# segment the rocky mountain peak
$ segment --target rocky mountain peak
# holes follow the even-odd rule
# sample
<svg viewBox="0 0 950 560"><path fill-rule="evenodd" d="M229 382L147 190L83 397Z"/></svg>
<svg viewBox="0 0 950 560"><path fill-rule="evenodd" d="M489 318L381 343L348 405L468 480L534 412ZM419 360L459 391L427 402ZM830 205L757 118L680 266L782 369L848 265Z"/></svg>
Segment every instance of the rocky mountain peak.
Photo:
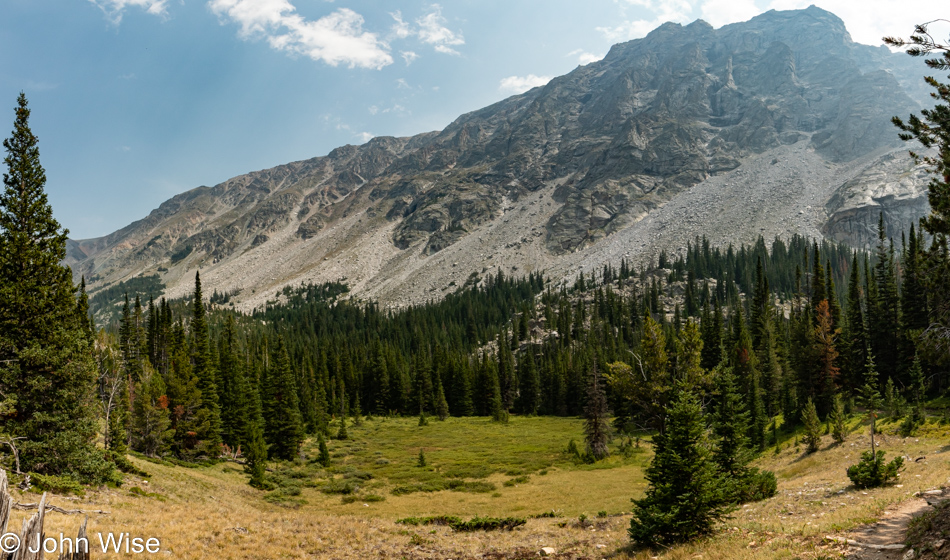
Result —
<svg viewBox="0 0 950 560"><path fill-rule="evenodd" d="M70 254L75 270L95 279L92 288L138 274L159 272L171 290L198 265L207 282L220 277L221 290L242 290L249 305L260 300L245 294L303 280L349 278L360 291L394 302L437 296L451 285L494 268L557 269L566 274L591 254L606 259L637 252L644 254L669 241L664 234L634 247L615 247L620 232L637 231L660 208L691 196L702 185L755 190L800 189L809 209L823 208L840 185L853 190L856 177L883 177L869 171L884 154L901 148L889 117L916 110L921 91L912 87L913 60L853 42L840 18L813 5L804 10L766 12L748 21L715 29L706 22L661 25L645 37L615 45L603 59L578 68L539 87L459 117L443 130L407 138L379 137L359 146L344 146L320 157L245 175L173 197L144 219L104 238L76 242ZM772 234L805 233L819 235L828 214L788 207L786 220L769 221ZM789 183L788 177L819 177L831 183L815 189ZM754 175L765 184L751 184L746 166L775 160ZM738 240L755 228L753 224L731 224ZM815 174L801 166L823 166L830 173ZM723 229L717 223L705 225L708 231ZM700 223L692 233L706 233Z"/></svg>

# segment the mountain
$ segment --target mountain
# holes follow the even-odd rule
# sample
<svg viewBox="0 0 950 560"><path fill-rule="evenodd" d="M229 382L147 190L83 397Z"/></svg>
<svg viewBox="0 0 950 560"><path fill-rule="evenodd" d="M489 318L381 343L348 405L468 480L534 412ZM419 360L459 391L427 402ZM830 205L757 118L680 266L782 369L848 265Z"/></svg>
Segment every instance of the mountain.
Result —
<svg viewBox="0 0 950 560"><path fill-rule="evenodd" d="M230 292L240 308L259 306L283 286L344 278L357 294L397 306L433 298L497 270L517 274L542 269L557 280L626 257L634 261L653 257L661 249L677 251L695 236L706 235L713 244L748 242L757 236L824 235L862 247L876 237L877 214L883 210L890 231L898 232L926 210L924 178L908 157L889 118L918 110L927 100L922 78L926 67L907 56L853 42L839 17L813 6L798 11L770 11L748 21L715 29L701 20L684 26L667 22L643 38L613 46L604 59L581 67L542 86L460 117L443 130L406 138L378 137L360 146L342 146L323 156L235 177L213 187L199 187L171 198L145 218L104 237L70 242L68 263L96 289L140 275L159 273L170 297L186 294L199 267L206 291Z"/></svg>

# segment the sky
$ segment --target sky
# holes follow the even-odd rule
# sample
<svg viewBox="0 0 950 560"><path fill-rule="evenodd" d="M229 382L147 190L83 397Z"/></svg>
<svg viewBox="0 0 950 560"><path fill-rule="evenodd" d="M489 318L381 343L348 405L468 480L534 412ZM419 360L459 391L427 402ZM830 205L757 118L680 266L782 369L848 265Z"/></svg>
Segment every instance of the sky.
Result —
<svg viewBox="0 0 950 560"><path fill-rule="evenodd" d="M39 139L41 161L47 172L46 190L55 216L75 240L101 236L142 218L168 198L200 185L211 186L238 175L328 153L337 146L362 143L377 135L405 136L444 128L458 116L536 86L604 56L612 44L641 37L667 20L685 24L701 18L716 27L748 19L769 9L796 9L815 4L840 16L856 41L878 46L883 35L909 36L915 24L950 16L944 0L548 0L445 0L441 1L373 0L1 0L0 5L0 136L9 137L18 93L25 92L32 110L31 127Z"/></svg>

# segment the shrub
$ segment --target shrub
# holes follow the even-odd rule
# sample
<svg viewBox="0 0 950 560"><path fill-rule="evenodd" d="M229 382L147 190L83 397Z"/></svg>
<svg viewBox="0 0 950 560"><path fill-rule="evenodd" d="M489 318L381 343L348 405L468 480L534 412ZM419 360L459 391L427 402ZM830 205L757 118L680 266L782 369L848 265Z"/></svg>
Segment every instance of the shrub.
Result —
<svg viewBox="0 0 950 560"><path fill-rule="evenodd" d="M35 473L30 473L30 479L33 486L39 490L59 494L74 494L80 496L84 495L85 488L77 481L71 477L67 476L43 475Z"/></svg>
<svg viewBox="0 0 950 560"><path fill-rule="evenodd" d="M858 464L850 466L847 470L848 477L857 488L870 488L882 486L889 481L898 477L899 472L903 467L903 458L899 456L885 465L884 461L885 451L877 451L875 455L870 451L864 451L861 460Z"/></svg>
<svg viewBox="0 0 950 560"><path fill-rule="evenodd" d="M777 481L773 472L768 470L760 470L756 468L751 468L747 477L743 482L741 487L737 493L740 503L745 503L763 500L774 496L777 491Z"/></svg>

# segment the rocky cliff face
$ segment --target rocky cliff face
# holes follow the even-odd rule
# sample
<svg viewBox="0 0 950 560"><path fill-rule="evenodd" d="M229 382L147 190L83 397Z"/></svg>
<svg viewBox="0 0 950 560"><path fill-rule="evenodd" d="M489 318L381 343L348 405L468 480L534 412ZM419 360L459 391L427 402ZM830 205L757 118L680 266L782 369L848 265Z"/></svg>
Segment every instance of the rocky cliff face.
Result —
<svg viewBox="0 0 950 560"><path fill-rule="evenodd" d="M922 73L908 57L853 43L840 19L813 6L803 11L768 12L750 21L714 29L701 20L686 26L664 24L646 37L614 46L603 60L584 66L541 87L462 116L442 131L405 138L376 138L359 147L344 146L327 155L237 177L213 187L200 187L170 199L144 219L103 238L73 242L68 261L93 280L92 288L142 273L160 272L172 295L186 292L195 267L201 267L206 288L242 292L237 301L253 307L286 283L346 277L358 292L396 304L436 297L470 277L496 269L527 271L542 268L566 277L602 258L645 258L662 246L679 247L688 233L739 241L758 234L809 233L864 244L866 217L884 205L896 228L923 211L919 172L904 176L898 169L906 159L889 118L916 110L921 89L913 84ZM718 215L656 228L657 209L682 203L697 216L720 203ZM742 199L767 199L756 209ZM790 203L774 208L765 202L786 199Z"/></svg>

